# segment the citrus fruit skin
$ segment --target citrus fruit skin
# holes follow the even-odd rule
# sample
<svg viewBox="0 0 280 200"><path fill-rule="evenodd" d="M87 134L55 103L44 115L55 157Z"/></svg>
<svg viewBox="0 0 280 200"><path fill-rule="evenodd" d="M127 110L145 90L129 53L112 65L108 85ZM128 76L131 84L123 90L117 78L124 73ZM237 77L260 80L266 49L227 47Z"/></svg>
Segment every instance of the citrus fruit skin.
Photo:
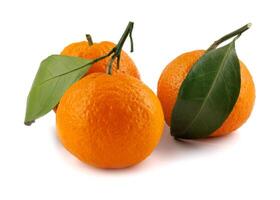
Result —
<svg viewBox="0 0 280 200"><path fill-rule="evenodd" d="M211 137L226 135L232 132L240 127L246 122L250 115L253 109L255 100L255 88L253 80L251 75L248 69L242 61L240 61L241 84L240 93L236 103L232 111L220 128L213 132L210 136L213 136Z"/></svg>
<svg viewBox="0 0 280 200"><path fill-rule="evenodd" d="M180 87L183 81L191 68L196 62L205 52L204 50L197 50L185 53L179 56L169 63L163 71L159 79L158 83L157 94L161 102L163 109L166 123L170 125L171 116L177 97ZM240 60L240 64L241 84L240 93L236 103L232 111L220 128L213 132L210 136L211 137L226 135L232 132L237 129L244 124L249 117L252 111L254 105L255 97L255 88L253 80L251 75L246 66Z"/></svg>
<svg viewBox="0 0 280 200"><path fill-rule="evenodd" d="M103 73L92 73L77 82L70 87L63 96L57 109L56 120L57 134L65 148L82 161L91 165L102 168L124 168L138 163L150 155L153 150L157 145L161 137L164 124L164 117L160 102L155 94L139 80L131 76L121 74L117 74L113 76Z"/></svg>
<svg viewBox="0 0 280 200"><path fill-rule="evenodd" d="M67 46L62 50L61 55L70 56L81 57L83 53L84 52L88 50L90 46L89 45L87 41L80 41L82 42L78 42L72 43Z"/></svg>
<svg viewBox="0 0 280 200"><path fill-rule="evenodd" d="M83 42L79 42L73 43L65 47L61 53L61 55L71 56L82 57L80 58L91 59L95 59L105 55L111 51L116 45L113 43L108 41L104 41L99 43L94 43L90 46L87 41L81 41ZM140 79L140 76L137 68L132 59L128 56L126 52L122 51L121 54L120 58L119 69L117 69L117 63L116 59L113 63L113 74L121 73L133 76L134 77ZM106 72L107 65L109 61L109 57L106 58L101 60L96 63L94 63L87 73L88 74L96 72Z"/></svg>

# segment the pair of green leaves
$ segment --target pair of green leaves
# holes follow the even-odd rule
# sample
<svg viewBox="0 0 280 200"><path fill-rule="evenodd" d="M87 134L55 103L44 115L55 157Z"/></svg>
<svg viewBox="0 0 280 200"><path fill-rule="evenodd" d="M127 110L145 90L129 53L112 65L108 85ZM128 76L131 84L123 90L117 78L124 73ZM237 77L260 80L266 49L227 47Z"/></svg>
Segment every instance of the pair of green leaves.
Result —
<svg viewBox="0 0 280 200"><path fill-rule="evenodd" d="M240 67L238 58L235 49L235 40L223 47L216 49L218 44L236 35L240 36L240 34L249 28L251 24L247 24L239 29L223 37L212 45L205 55L201 57L191 70L183 82L180 88L176 103L173 110L171 122L171 134L177 138L189 139L206 137L222 125L231 112L237 100L240 90ZM112 55L112 61L120 56L121 49L127 36L131 34L134 24L130 21L118 44L107 54L94 60L86 60L81 58L75 57L56 55L50 56L42 62L36 76L28 96L25 120L25 124L29 125L36 119L46 114L58 104L63 94L71 85L84 76L92 64L104 58Z"/></svg>

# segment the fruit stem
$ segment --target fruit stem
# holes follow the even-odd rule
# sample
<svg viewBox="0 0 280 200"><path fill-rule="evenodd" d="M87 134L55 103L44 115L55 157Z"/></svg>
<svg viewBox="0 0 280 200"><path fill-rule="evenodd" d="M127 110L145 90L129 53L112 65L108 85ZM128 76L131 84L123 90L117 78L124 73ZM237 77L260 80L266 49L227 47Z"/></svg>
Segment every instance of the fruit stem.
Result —
<svg viewBox="0 0 280 200"><path fill-rule="evenodd" d="M117 45L109 52L108 56L112 55L107 67L107 73L111 75L112 73L112 65L115 59L117 59L117 68L119 69L120 58L121 54L122 48L128 36L130 37L130 40L131 48L130 52L133 52L134 49L132 36L132 32L134 24L133 22L129 22Z"/></svg>
<svg viewBox="0 0 280 200"><path fill-rule="evenodd" d="M223 42L235 36L239 37L242 33L249 29L252 25L253 24L249 23L236 30L222 37L218 40L213 43L207 50L208 51L215 49Z"/></svg>
<svg viewBox="0 0 280 200"><path fill-rule="evenodd" d="M86 38L90 47L91 45L92 47L93 43L92 38L90 34L86 34Z"/></svg>
<svg viewBox="0 0 280 200"><path fill-rule="evenodd" d="M117 66L119 70L120 57L121 55L122 48L128 36L130 37L131 48L130 52L133 52L134 49L132 36L132 32L134 24L133 22L129 22L124 32L119 41L115 47L111 49L111 51L104 55L93 60L89 63L93 64L105 58L110 57L111 57L107 67L107 73L111 75L112 73L112 66L115 59L117 59Z"/></svg>

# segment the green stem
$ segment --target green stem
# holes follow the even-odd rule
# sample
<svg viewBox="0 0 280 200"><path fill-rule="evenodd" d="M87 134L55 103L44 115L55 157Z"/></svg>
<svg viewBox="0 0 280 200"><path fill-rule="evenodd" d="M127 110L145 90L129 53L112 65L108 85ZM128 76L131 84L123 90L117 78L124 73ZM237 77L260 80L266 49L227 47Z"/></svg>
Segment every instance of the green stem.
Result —
<svg viewBox="0 0 280 200"><path fill-rule="evenodd" d="M119 68L120 59L122 48L128 36L130 37L131 50L129 51L133 52L134 48L133 44L132 33L134 24L133 22L129 22L117 45L111 51L113 55L112 54L111 59L108 64L107 68L107 72L108 74L112 74L112 66L115 59L117 59L117 67Z"/></svg>
<svg viewBox="0 0 280 200"><path fill-rule="evenodd" d="M215 49L223 42L235 36L239 36L238 37L244 32L250 28L252 24L250 23L247 24L236 30L224 36L218 40L213 43L207 50L208 51Z"/></svg>
<svg viewBox="0 0 280 200"><path fill-rule="evenodd" d="M112 73L112 66L115 59L117 59L117 67L119 68L120 59L122 48L128 36L130 37L131 48L131 52L133 52L133 45L132 32L134 23L133 22L129 22L124 32L116 46L109 52L106 54L105 55L93 60L91 63L92 64L93 64L105 58L110 57L112 57L111 58L108 64L107 69L107 73L111 75Z"/></svg>
<svg viewBox="0 0 280 200"><path fill-rule="evenodd" d="M91 45L92 47L93 43L92 38L90 34L86 34L86 38L90 47Z"/></svg>

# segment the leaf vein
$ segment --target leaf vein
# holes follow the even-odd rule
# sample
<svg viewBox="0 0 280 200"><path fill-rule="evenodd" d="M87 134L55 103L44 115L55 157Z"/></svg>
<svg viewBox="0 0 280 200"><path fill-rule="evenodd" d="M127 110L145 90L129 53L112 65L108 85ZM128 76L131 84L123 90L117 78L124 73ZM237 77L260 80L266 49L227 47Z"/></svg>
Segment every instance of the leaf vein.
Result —
<svg viewBox="0 0 280 200"><path fill-rule="evenodd" d="M185 130L184 132L187 132L192 126L196 120L200 115L203 109L206 104L207 101L206 101L209 97L211 93L214 88L215 83L216 83L221 72L224 67L224 62L225 64L226 58L230 55L228 54L232 51L230 51L232 47L232 45L231 45L226 53L226 54L223 58L221 64L222 67L218 70L217 74L214 79L212 86L211 85L210 89L207 94L204 101L203 102L198 112L194 118Z"/></svg>

